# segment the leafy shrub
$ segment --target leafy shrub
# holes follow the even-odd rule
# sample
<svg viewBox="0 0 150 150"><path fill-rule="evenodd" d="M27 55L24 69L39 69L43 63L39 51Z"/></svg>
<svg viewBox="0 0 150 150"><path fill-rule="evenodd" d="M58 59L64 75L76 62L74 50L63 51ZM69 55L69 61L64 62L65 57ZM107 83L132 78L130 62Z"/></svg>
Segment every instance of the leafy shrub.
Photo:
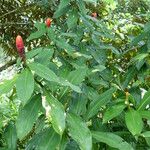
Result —
<svg viewBox="0 0 150 150"><path fill-rule="evenodd" d="M22 56L19 52L20 57L17 62L18 72L12 80L7 80L0 84L0 90L1 98L6 97L2 95L7 93L13 114L8 114L11 118L4 115L5 113L1 112L1 147L4 149L23 149L30 150L35 149L39 150L60 149L79 149L84 150L111 149L113 148L122 150L145 149L149 147L150 143L150 133L149 129L150 111L149 109L150 97L149 83L150 79L149 43L150 25L148 22L144 28L140 28L141 34L134 38L127 47L123 50L116 44L118 39L117 32L107 26L107 23L95 17L90 16L89 11L85 2L81 0L69 1L71 0L61 0L57 10L55 11L52 23L47 26L43 23L37 22L35 25L35 32L31 33L27 40L29 42L38 39L45 42L43 45L26 52L24 61L22 61ZM144 97L141 91L145 91Z"/></svg>

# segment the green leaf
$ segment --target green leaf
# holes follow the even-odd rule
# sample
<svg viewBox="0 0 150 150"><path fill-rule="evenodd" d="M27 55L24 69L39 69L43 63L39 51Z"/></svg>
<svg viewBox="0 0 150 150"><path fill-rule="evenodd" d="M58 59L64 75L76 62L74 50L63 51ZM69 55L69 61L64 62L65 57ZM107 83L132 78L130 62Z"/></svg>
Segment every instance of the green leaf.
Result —
<svg viewBox="0 0 150 150"><path fill-rule="evenodd" d="M41 99L41 95L39 94L37 95L36 95L33 97L32 97L31 101L24 106L19 113L19 115L17 119L16 125L18 138L21 139L29 133L33 126L35 121L36 121L37 117L38 117L38 113L42 106Z"/></svg>
<svg viewBox="0 0 150 150"><path fill-rule="evenodd" d="M147 53L141 53L143 54L139 54L137 55L131 59L131 63L133 63L137 61L140 61L146 58L149 54Z"/></svg>
<svg viewBox="0 0 150 150"><path fill-rule="evenodd" d="M141 132L143 127L143 123L140 113L137 111L130 109L125 115L125 121L128 129L132 134L132 135L136 136L134 135L139 135Z"/></svg>
<svg viewBox="0 0 150 150"><path fill-rule="evenodd" d="M67 80L71 83L77 85L81 83L84 79L86 75L88 69L86 67L82 67L80 68L70 72L67 77ZM63 88L60 94L60 98L61 97L64 95L65 95L65 94L68 90L67 86L64 90Z"/></svg>
<svg viewBox="0 0 150 150"><path fill-rule="evenodd" d="M40 48L33 49L30 51L26 53L26 55L27 59L31 59L38 55L44 48L42 47L38 47Z"/></svg>
<svg viewBox="0 0 150 150"><path fill-rule="evenodd" d="M146 111L139 111L140 114L142 118L144 118L150 120L150 111L148 110L144 110Z"/></svg>
<svg viewBox="0 0 150 150"><path fill-rule="evenodd" d="M41 31L36 31L38 32L31 33L27 40L28 41L39 38L45 34L45 32Z"/></svg>
<svg viewBox="0 0 150 150"><path fill-rule="evenodd" d="M59 134L56 133L53 128L48 128L35 135L33 137L29 142L26 147L25 150L31 150L35 149L40 150L47 150L52 149L50 150L55 150L57 146L58 146L60 141L60 137Z"/></svg>
<svg viewBox="0 0 150 150"><path fill-rule="evenodd" d="M61 141L59 145L59 150L66 150L66 147L69 140L66 134L64 134L61 139Z"/></svg>
<svg viewBox="0 0 150 150"><path fill-rule="evenodd" d="M10 91L14 86L14 85L16 82L17 77L16 75L13 79L9 80L5 80L0 83L0 95L10 92Z"/></svg>
<svg viewBox="0 0 150 150"><path fill-rule="evenodd" d="M146 132L141 133L141 137L142 136L146 138L148 138L149 137L150 139L150 131L146 131Z"/></svg>
<svg viewBox="0 0 150 150"><path fill-rule="evenodd" d="M99 96L99 97L91 102L89 108L87 112L86 117L88 119L97 114L97 112L101 109L99 108L105 105L109 102L112 97L112 94L117 90L114 88L112 88L108 90L100 95Z"/></svg>
<svg viewBox="0 0 150 150"><path fill-rule="evenodd" d="M84 0L85 2L96 3L97 3L97 0Z"/></svg>
<svg viewBox="0 0 150 150"><path fill-rule="evenodd" d="M67 122L70 135L78 144L81 150L91 150L92 148L92 138L91 133L86 124L86 123L81 120L81 118L75 115L70 113L70 114L67 115Z"/></svg>
<svg viewBox="0 0 150 150"><path fill-rule="evenodd" d="M44 65L48 65L52 56L54 52L55 51L47 47L45 48L42 49L42 50L35 59L35 61Z"/></svg>
<svg viewBox="0 0 150 150"><path fill-rule="evenodd" d="M134 65L133 67L129 68L129 69L125 75L125 81L124 81L122 86L124 90L124 88L126 88L135 75L137 71Z"/></svg>
<svg viewBox="0 0 150 150"><path fill-rule="evenodd" d="M93 138L100 142L104 143L110 146L111 147L116 148L120 150L133 150L132 146L125 141L123 140L125 139L123 139L117 135L113 134L114 133L104 132L92 131L92 134Z"/></svg>
<svg viewBox="0 0 150 150"><path fill-rule="evenodd" d="M52 120L51 121L53 127L58 134L62 135L64 130L65 130L65 117L66 119L64 108L62 104L54 97L50 94L49 95L46 91L45 93L46 95L46 99L51 108L50 111L50 115Z"/></svg>
<svg viewBox="0 0 150 150"><path fill-rule="evenodd" d="M45 23L35 23L35 25L34 26L39 30L35 32L30 34L31 35L27 38L27 42L28 41L39 38L45 34L46 32L46 28Z"/></svg>
<svg viewBox="0 0 150 150"><path fill-rule="evenodd" d="M65 41L65 39L57 39L56 44L58 47L64 50L70 55L74 54L72 53L75 52L75 50L70 44Z"/></svg>
<svg viewBox="0 0 150 150"><path fill-rule="evenodd" d="M7 145L7 150L16 150L17 144L17 138L16 127L15 126L11 121L7 126L4 133L5 138Z"/></svg>
<svg viewBox="0 0 150 150"><path fill-rule="evenodd" d="M57 18L61 16L66 13L69 9L69 6L70 0L60 0L60 4L59 4L58 8L54 14L54 16L52 17Z"/></svg>
<svg viewBox="0 0 150 150"><path fill-rule="evenodd" d="M126 106L124 105L126 104L119 104L115 105L111 107L108 108L104 114L103 119L103 123L105 123L109 121L119 115L123 110Z"/></svg>
<svg viewBox="0 0 150 150"><path fill-rule="evenodd" d="M149 104L150 104L150 88L145 94L138 107L138 110L142 110L146 108L145 107Z"/></svg>
<svg viewBox="0 0 150 150"><path fill-rule="evenodd" d="M137 45L140 41L144 39L148 34L148 32L143 32L140 34L132 40L130 45L133 46Z"/></svg>
<svg viewBox="0 0 150 150"><path fill-rule="evenodd" d="M80 68L79 68L73 71L71 71L67 77L68 81L72 83L73 84L77 85L81 83L83 80L84 82L85 77L87 73L87 69L88 70L86 67L82 67Z"/></svg>
<svg viewBox="0 0 150 150"><path fill-rule="evenodd" d="M34 79L33 75L30 70L26 69L22 71L18 78L16 82L16 88L18 97L22 102L24 104L29 100L34 90Z"/></svg>
<svg viewBox="0 0 150 150"><path fill-rule="evenodd" d="M83 0L76 0L77 2L77 4L81 13L83 14L81 15L86 15L87 11L85 4Z"/></svg>
<svg viewBox="0 0 150 150"><path fill-rule="evenodd" d="M78 11L75 9L74 9L70 11L69 14L69 15L67 19L67 24L69 29L73 28L77 25L78 17Z"/></svg>
<svg viewBox="0 0 150 150"><path fill-rule="evenodd" d="M36 74L41 77L49 81L58 82L59 82L59 79L55 73L45 66L39 63L33 63L35 62L28 64L29 68L33 71L35 71L35 75Z"/></svg>
<svg viewBox="0 0 150 150"><path fill-rule="evenodd" d="M41 64L37 63L31 63L27 65L29 66L29 68L33 71L39 76L49 81L55 82L63 86L68 86L73 90L79 93L81 93L81 91L79 87L74 85L62 78L60 79L55 73L45 66Z"/></svg>

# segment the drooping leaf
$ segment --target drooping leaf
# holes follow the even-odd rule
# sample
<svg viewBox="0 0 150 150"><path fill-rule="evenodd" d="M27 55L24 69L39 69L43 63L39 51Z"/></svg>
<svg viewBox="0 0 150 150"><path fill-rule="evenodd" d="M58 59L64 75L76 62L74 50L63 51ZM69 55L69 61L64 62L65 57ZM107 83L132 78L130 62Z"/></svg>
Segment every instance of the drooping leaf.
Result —
<svg viewBox="0 0 150 150"><path fill-rule="evenodd" d="M103 123L107 123L105 122L109 121L119 115L123 110L126 106L124 105L126 104L118 104L116 105L115 105L111 107L108 108L104 114L103 119Z"/></svg>
<svg viewBox="0 0 150 150"><path fill-rule="evenodd" d="M142 133L141 132L141 136L145 137L146 138L150 138L150 131L146 131Z"/></svg>
<svg viewBox="0 0 150 150"><path fill-rule="evenodd" d="M137 71L136 72L136 67L134 66L130 68L129 69L125 75L125 81L123 83L122 87L125 88L126 88L135 75Z"/></svg>
<svg viewBox="0 0 150 150"><path fill-rule="evenodd" d="M145 107L149 104L150 104L150 88L145 94L138 107L138 110L142 110L146 108Z"/></svg>
<svg viewBox="0 0 150 150"><path fill-rule="evenodd" d="M38 55L43 49L43 47L38 47L40 48L33 49L30 51L26 53L26 55L27 59L31 59Z"/></svg>
<svg viewBox="0 0 150 150"><path fill-rule="evenodd" d="M62 135L63 132L65 128L65 119L66 117L63 105L53 96L52 95L47 93L48 92L45 92L46 96L46 99L48 103L50 106L50 115L52 120L51 121L53 127L58 134Z"/></svg>
<svg viewBox="0 0 150 150"><path fill-rule="evenodd" d="M113 93L114 93L116 89L114 88L112 88L108 90L100 95L99 96L99 97L91 102L87 112L86 117L88 119L95 115L96 115L96 113L101 109L99 108L105 105L109 102L111 98Z"/></svg>
<svg viewBox="0 0 150 150"><path fill-rule="evenodd" d="M67 24L69 29L73 28L77 25L78 17L78 11L75 9L74 9L70 11L69 14L67 21Z"/></svg>
<svg viewBox="0 0 150 150"><path fill-rule="evenodd" d="M24 106L19 113L19 115L16 122L17 135L19 139L21 139L29 133L33 126L38 116L38 113L41 108L42 104L41 99L41 95L39 94L34 96L33 96L31 100L31 101Z"/></svg>
<svg viewBox="0 0 150 150"><path fill-rule="evenodd" d="M139 112L131 109L125 114L125 121L128 129L135 137L135 135L139 135L141 132L143 127L143 123L142 118Z"/></svg>
<svg viewBox="0 0 150 150"><path fill-rule="evenodd" d="M54 14L54 16L52 17L57 18L61 16L66 13L69 9L69 6L68 8L70 1L71 0L60 0L60 4L59 4L58 8Z"/></svg>
<svg viewBox="0 0 150 150"><path fill-rule="evenodd" d="M96 0L84 0L85 2L96 3L98 1Z"/></svg>
<svg viewBox="0 0 150 150"><path fill-rule="evenodd" d="M144 110L139 112L142 118L144 118L150 120L150 111L148 110Z"/></svg>
<svg viewBox="0 0 150 150"><path fill-rule="evenodd" d="M16 82L17 78L17 76L14 77L14 78L10 80L6 80L0 83L0 95L10 92L10 91L13 87Z"/></svg>
<svg viewBox="0 0 150 150"><path fill-rule="evenodd" d="M51 70L47 67L39 63L32 63L28 64L29 68L33 71L39 76L49 81L55 82L63 86L68 86L73 90L79 93L81 93L81 89L77 86L74 85L62 78L60 78Z"/></svg>
<svg viewBox="0 0 150 150"><path fill-rule="evenodd" d="M56 133L53 128L48 128L35 135L33 137L29 142L26 147L25 150L30 150L34 149L41 150L47 150L52 149L50 150L55 150L57 146L58 146L60 141L60 137L59 134Z"/></svg>
<svg viewBox="0 0 150 150"><path fill-rule="evenodd" d="M74 47L73 47L68 43L67 43L65 39L57 39L56 44L58 47L66 51L69 55L73 55L73 54L75 51Z"/></svg>
<svg viewBox="0 0 150 150"><path fill-rule="evenodd" d="M35 23L35 25L34 26L39 30L35 32L30 34L31 35L27 38L27 42L28 41L39 38L45 34L46 32L46 27L44 23Z"/></svg>
<svg viewBox="0 0 150 150"><path fill-rule="evenodd" d="M34 79L33 75L29 69L26 69L22 71L18 78L16 82L16 88L18 97L22 102L24 104L29 100L34 90Z"/></svg>
<svg viewBox="0 0 150 150"><path fill-rule="evenodd" d="M70 135L78 144L81 150L91 150L92 148L92 138L91 133L87 126L85 122L82 121L80 117L79 117L74 114L71 114L71 113L67 115L67 123Z"/></svg>
<svg viewBox="0 0 150 150"><path fill-rule="evenodd" d="M77 4L81 13L83 14L81 15L86 15L87 11L85 4L83 0L76 0L77 2Z"/></svg>
<svg viewBox="0 0 150 150"><path fill-rule="evenodd" d="M84 79L86 75L87 71L87 68L85 67L81 68L83 67L80 68L70 72L67 77L67 80L71 83L75 85L77 85L81 83ZM63 89L62 90L60 94L60 98L61 97L67 92L68 88L67 87Z"/></svg>
<svg viewBox="0 0 150 150"><path fill-rule="evenodd" d="M16 127L15 126L11 121L7 126L4 133L5 138L7 145L7 150L16 150L17 144L17 138Z"/></svg>
<svg viewBox="0 0 150 150"><path fill-rule="evenodd" d="M92 134L93 138L100 142L104 143L110 146L111 147L116 148L120 150L133 150L132 146L125 141L120 137L119 136L109 132L102 132L96 131L92 131Z"/></svg>

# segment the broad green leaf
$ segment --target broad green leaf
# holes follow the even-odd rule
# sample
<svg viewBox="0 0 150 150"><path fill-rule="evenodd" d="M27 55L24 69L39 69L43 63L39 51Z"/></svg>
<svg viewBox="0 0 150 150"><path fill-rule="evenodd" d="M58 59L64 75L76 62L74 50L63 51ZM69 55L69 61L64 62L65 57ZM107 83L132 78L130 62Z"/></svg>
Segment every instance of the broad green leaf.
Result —
<svg viewBox="0 0 150 150"><path fill-rule="evenodd" d="M35 59L35 63L36 62L40 63L44 65L48 65L52 56L54 52L55 51L51 49L47 47L48 48L43 48L43 49L38 55Z"/></svg>
<svg viewBox="0 0 150 150"><path fill-rule="evenodd" d="M34 79L33 75L30 70L26 69L22 71L18 78L16 82L16 88L18 97L22 102L24 104L29 100L34 90Z"/></svg>
<svg viewBox="0 0 150 150"><path fill-rule="evenodd" d="M90 104L89 108L87 112L86 117L88 119L97 114L97 112L101 109L99 108L105 105L109 102L112 97L112 94L117 90L114 88L112 88L108 90L100 95L99 96L96 100L93 100Z"/></svg>
<svg viewBox="0 0 150 150"><path fill-rule="evenodd" d="M17 138L16 127L15 126L11 121L7 126L4 133L5 138L7 145L7 150L16 150L17 144Z"/></svg>
<svg viewBox="0 0 150 150"><path fill-rule="evenodd" d="M19 115L16 122L17 135L19 139L21 139L29 133L33 126L38 116L38 113L42 106L41 97L41 95L39 94L34 96L33 96L31 100L23 107L19 113Z"/></svg>
<svg viewBox="0 0 150 150"><path fill-rule="evenodd" d="M111 147L116 148L120 150L133 150L132 146L125 141L119 136L109 132L102 132L96 131L92 131L92 134L93 138L100 142L104 143L110 146Z"/></svg>
<svg viewBox="0 0 150 150"><path fill-rule="evenodd" d="M72 55L75 51L75 49L68 43L63 39L57 39L56 44L58 47L64 50L70 55Z"/></svg>
<svg viewBox="0 0 150 150"><path fill-rule="evenodd" d="M105 122L109 121L119 115L123 110L126 106L124 105L126 104L118 104L116 105L115 105L111 107L108 108L104 114L103 119L103 123L107 123Z"/></svg>
<svg viewBox="0 0 150 150"><path fill-rule="evenodd" d="M148 110L144 110L146 111L139 111L140 114L142 118L144 118L150 120L150 111Z"/></svg>
<svg viewBox="0 0 150 150"><path fill-rule="evenodd" d="M27 40L28 41L39 38L45 34L45 32L41 31L37 31L35 32L30 34L30 35Z"/></svg>
<svg viewBox="0 0 150 150"><path fill-rule="evenodd" d="M143 127L143 123L140 113L137 111L130 109L125 115L125 121L128 129L135 137L135 135L139 135L141 132Z"/></svg>
<svg viewBox="0 0 150 150"><path fill-rule="evenodd" d="M146 108L145 107L149 104L150 104L150 88L145 94L138 107L138 110L142 110Z"/></svg>
<svg viewBox="0 0 150 150"><path fill-rule="evenodd" d="M73 84L77 85L81 83L83 80L84 82L85 77L87 73L87 69L88 70L86 67L82 67L80 68L79 68L73 71L71 71L67 77L68 81L72 83Z"/></svg>
<svg viewBox="0 0 150 150"><path fill-rule="evenodd" d="M63 105L53 96L52 95L47 93L46 91L45 93L46 99L51 108L50 111L50 115L52 120L51 121L53 127L58 134L62 135L64 130L65 130L65 120L66 116Z"/></svg>
<svg viewBox="0 0 150 150"><path fill-rule="evenodd" d="M84 15L86 15L87 11L85 4L83 0L76 0L77 2L77 4L81 13Z"/></svg>
<svg viewBox="0 0 150 150"><path fill-rule="evenodd" d="M84 79L85 77L87 72L87 68L85 67L81 68L83 67L80 68L70 72L67 77L67 80L71 83L77 85L81 83ZM64 90L63 88L60 94L60 98L61 97L67 92L68 88L66 87Z"/></svg>
<svg viewBox="0 0 150 150"><path fill-rule="evenodd" d="M78 17L78 11L75 9L74 9L70 11L69 14L69 15L67 19L67 24L69 29L73 28L77 25Z"/></svg>
<svg viewBox="0 0 150 150"><path fill-rule="evenodd" d="M35 25L34 25L37 29L38 31L35 32L30 34L31 35L27 38L27 42L28 41L39 38L39 37L43 36L46 32L46 28L45 23L35 23Z"/></svg>
<svg viewBox="0 0 150 150"><path fill-rule="evenodd" d="M66 150L66 147L69 140L66 134L64 134L61 139L61 141L59 145L59 150Z"/></svg>
<svg viewBox="0 0 150 150"><path fill-rule="evenodd" d="M137 45L140 41L144 39L148 34L148 32L144 32L140 34L132 40L130 45L133 46Z"/></svg>
<svg viewBox="0 0 150 150"><path fill-rule="evenodd" d="M91 133L87 126L85 122L82 121L81 118L75 115L70 113L70 114L67 115L67 123L69 131L70 136L77 142L81 150L91 150L92 148L92 138Z"/></svg>
<svg viewBox="0 0 150 150"><path fill-rule="evenodd" d="M135 75L137 71L134 65L133 67L129 68L129 69L125 75L125 81L124 81L122 86L124 90L124 88L126 88Z"/></svg>
<svg viewBox="0 0 150 150"><path fill-rule="evenodd" d="M142 133L141 132L141 136L145 137L146 138L150 138L150 131L146 131Z"/></svg>
<svg viewBox="0 0 150 150"><path fill-rule="evenodd" d="M60 4L59 4L58 8L54 14L54 16L52 17L57 18L61 16L66 13L69 9L69 6L70 0L60 0Z"/></svg>
<svg viewBox="0 0 150 150"><path fill-rule="evenodd" d="M72 84L66 80L62 78L59 78L55 73L45 66L39 63L31 63L27 65L29 66L29 68L33 71L39 76L49 81L55 82L63 86L68 86L73 90L79 93L81 93L81 91L79 87Z"/></svg>
<svg viewBox="0 0 150 150"><path fill-rule="evenodd" d="M41 77L49 81L58 82L59 82L59 79L55 73L45 66L39 63L30 63L29 65L28 63L29 68L33 71L35 71L35 75L36 74Z"/></svg>
<svg viewBox="0 0 150 150"><path fill-rule="evenodd" d="M52 25L49 29L48 27L47 34L48 36L51 41L56 42L57 41L57 37L55 31L55 29Z"/></svg>
<svg viewBox="0 0 150 150"><path fill-rule="evenodd" d="M40 48L33 49L30 51L26 53L26 55L27 59L31 59L38 55L44 48L42 47L38 47Z"/></svg>
<svg viewBox="0 0 150 150"><path fill-rule="evenodd" d="M106 69L106 67L102 65L98 65L93 67L95 68L91 70L93 71L91 71L92 73L99 72L100 72Z"/></svg>
<svg viewBox="0 0 150 150"><path fill-rule="evenodd" d="M96 3L97 3L97 0L84 0L85 2Z"/></svg>
<svg viewBox="0 0 150 150"><path fill-rule="evenodd" d="M137 61L140 61L144 59L148 56L148 53L141 53L143 54L139 54L134 57L131 59L131 63L133 63Z"/></svg>
<svg viewBox="0 0 150 150"><path fill-rule="evenodd" d="M17 77L16 75L13 79L9 80L5 80L0 83L0 95L10 92L10 91L14 86L15 82L16 84Z"/></svg>
<svg viewBox="0 0 150 150"><path fill-rule="evenodd" d="M41 150L55 150L57 146L58 146L60 141L60 137L59 134L56 133L53 128L48 128L46 129L35 135L34 135L27 145L25 149L26 150L30 150L34 149Z"/></svg>

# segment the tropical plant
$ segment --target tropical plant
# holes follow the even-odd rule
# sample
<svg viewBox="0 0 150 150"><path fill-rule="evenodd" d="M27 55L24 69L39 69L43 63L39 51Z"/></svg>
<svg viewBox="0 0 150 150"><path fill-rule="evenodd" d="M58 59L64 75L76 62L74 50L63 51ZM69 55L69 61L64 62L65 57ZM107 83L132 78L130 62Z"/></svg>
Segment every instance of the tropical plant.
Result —
<svg viewBox="0 0 150 150"><path fill-rule="evenodd" d="M150 112L149 108L150 100L150 46L149 42L150 32L150 24L148 21L148 15L142 18L142 23L132 22L125 24L128 21L133 21L132 10L128 11L124 9L124 13L121 13L122 5L116 2L109 3L93 0L62 0L58 1L53 1L56 7L51 11L55 11L51 20L47 14L43 19L47 21L37 21L32 29L32 31L28 38L22 34L16 38L16 44L17 64L18 72L12 79L3 81L0 85L0 119L0 146L2 149L51 150L55 149L66 150L82 150L115 149L123 150L146 149L150 148L150 126L149 128ZM96 11L100 4L104 4L103 10L99 12ZM142 8L134 14L143 13L148 14ZM91 13L97 13L94 17ZM116 21L120 19L124 22ZM35 41L35 45L30 44Z"/></svg>

